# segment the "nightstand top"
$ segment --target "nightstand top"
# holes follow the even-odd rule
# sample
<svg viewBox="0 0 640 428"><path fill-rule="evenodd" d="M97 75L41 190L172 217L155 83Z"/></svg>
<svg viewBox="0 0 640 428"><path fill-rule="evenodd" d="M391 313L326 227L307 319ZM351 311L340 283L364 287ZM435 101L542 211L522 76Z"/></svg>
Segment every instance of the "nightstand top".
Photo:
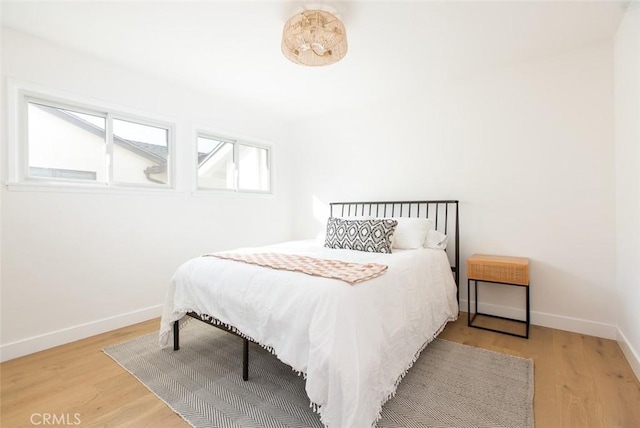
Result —
<svg viewBox="0 0 640 428"><path fill-rule="evenodd" d="M475 254L467 258L468 262L476 263L497 264L506 264L529 265L529 259L524 257L502 256L498 255Z"/></svg>

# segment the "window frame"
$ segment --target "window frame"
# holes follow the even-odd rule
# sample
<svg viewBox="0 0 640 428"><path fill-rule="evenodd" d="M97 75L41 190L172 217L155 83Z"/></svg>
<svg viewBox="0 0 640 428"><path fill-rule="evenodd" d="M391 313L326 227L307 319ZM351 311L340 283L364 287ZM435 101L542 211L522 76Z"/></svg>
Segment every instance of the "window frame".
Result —
<svg viewBox="0 0 640 428"><path fill-rule="evenodd" d="M191 165L195 165L193 177L194 177L194 188L196 193L205 194L250 195L271 195L274 193L273 172L273 148L270 144L253 139L242 137L232 137L227 133L223 133L212 131L202 127L196 127L194 131L194 151L193 149L194 159ZM200 187L198 169L198 138L206 138L233 145L233 165L234 173L233 188L214 188ZM239 145L267 150L269 186L269 190L261 190L241 189L239 186L239 179L240 175L239 166Z"/></svg>
<svg viewBox="0 0 640 428"><path fill-rule="evenodd" d="M89 191L142 192L176 192L176 121L170 118L160 116L47 88L40 86L19 82L9 79L8 86L8 169L7 185L10 190L56 190ZM28 131L29 121L28 107L30 102L50 107L63 109L105 118L105 146L104 157L106 176L106 181L97 181L85 179L54 178L29 176L29 135ZM117 119L143 125L156 127L167 131L167 184L118 182L114 178L113 169L114 165L113 152L114 143L113 134L113 122Z"/></svg>

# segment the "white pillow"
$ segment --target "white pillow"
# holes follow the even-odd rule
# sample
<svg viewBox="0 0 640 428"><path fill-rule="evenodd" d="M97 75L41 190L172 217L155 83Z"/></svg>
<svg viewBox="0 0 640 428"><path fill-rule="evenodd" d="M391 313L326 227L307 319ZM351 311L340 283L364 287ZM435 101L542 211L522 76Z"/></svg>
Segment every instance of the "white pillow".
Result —
<svg viewBox="0 0 640 428"><path fill-rule="evenodd" d="M393 217L392 219L398 222L395 233L394 232L392 247L399 249L415 249L423 247L427 238L429 231L434 228L434 224L432 220L425 218Z"/></svg>
<svg viewBox="0 0 640 428"><path fill-rule="evenodd" d="M448 242L448 236L434 229L432 229L428 232L424 247L428 248L445 250L447 246Z"/></svg>

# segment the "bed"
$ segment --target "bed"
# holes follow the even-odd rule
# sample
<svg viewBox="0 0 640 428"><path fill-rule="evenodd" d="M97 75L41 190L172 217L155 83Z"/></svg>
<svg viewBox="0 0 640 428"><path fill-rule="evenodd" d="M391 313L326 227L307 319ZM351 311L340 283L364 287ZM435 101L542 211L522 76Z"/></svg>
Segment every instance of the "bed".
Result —
<svg viewBox="0 0 640 428"><path fill-rule="evenodd" d="M266 348L306 379L306 391L312 406L320 415L322 422L329 427L349 428L372 427L379 418L382 406L395 392L397 386L423 350L458 313L459 253L458 200L426 200L391 202L336 202L330 204L331 218L389 218L406 225L409 219L429 219L434 236L447 237L428 248L393 249L392 253L377 253L324 247L325 239L296 241L265 247L240 249L233 253L251 257L267 253L310 257L317 260L338 260L348 263L382 265L387 267L384 274L352 286L343 281L289 271L277 270L217 257L200 257L187 261L175 273L167 292L160 328L160 345L178 350L180 325L193 317L244 338L243 379L248 379L248 345L250 340ZM395 237L400 240L399 227Z"/></svg>

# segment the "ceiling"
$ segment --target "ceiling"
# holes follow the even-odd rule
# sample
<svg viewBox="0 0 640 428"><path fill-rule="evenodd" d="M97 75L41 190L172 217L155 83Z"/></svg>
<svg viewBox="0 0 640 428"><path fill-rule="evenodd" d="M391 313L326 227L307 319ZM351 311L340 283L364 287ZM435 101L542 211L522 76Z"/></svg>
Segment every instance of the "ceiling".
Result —
<svg viewBox="0 0 640 428"><path fill-rule="evenodd" d="M1 7L3 25L142 72L292 118L308 116L346 107L353 107L413 92L418 88L437 87L444 79L487 71L492 68L551 56L614 36L627 2L461 1L350 1L321 3L337 9L347 29L349 52L343 60L330 66L311 68L293 64L280 53L280 39L284 22L306 3L291 1L237 1L112 2L3 1Z"/></svg>

